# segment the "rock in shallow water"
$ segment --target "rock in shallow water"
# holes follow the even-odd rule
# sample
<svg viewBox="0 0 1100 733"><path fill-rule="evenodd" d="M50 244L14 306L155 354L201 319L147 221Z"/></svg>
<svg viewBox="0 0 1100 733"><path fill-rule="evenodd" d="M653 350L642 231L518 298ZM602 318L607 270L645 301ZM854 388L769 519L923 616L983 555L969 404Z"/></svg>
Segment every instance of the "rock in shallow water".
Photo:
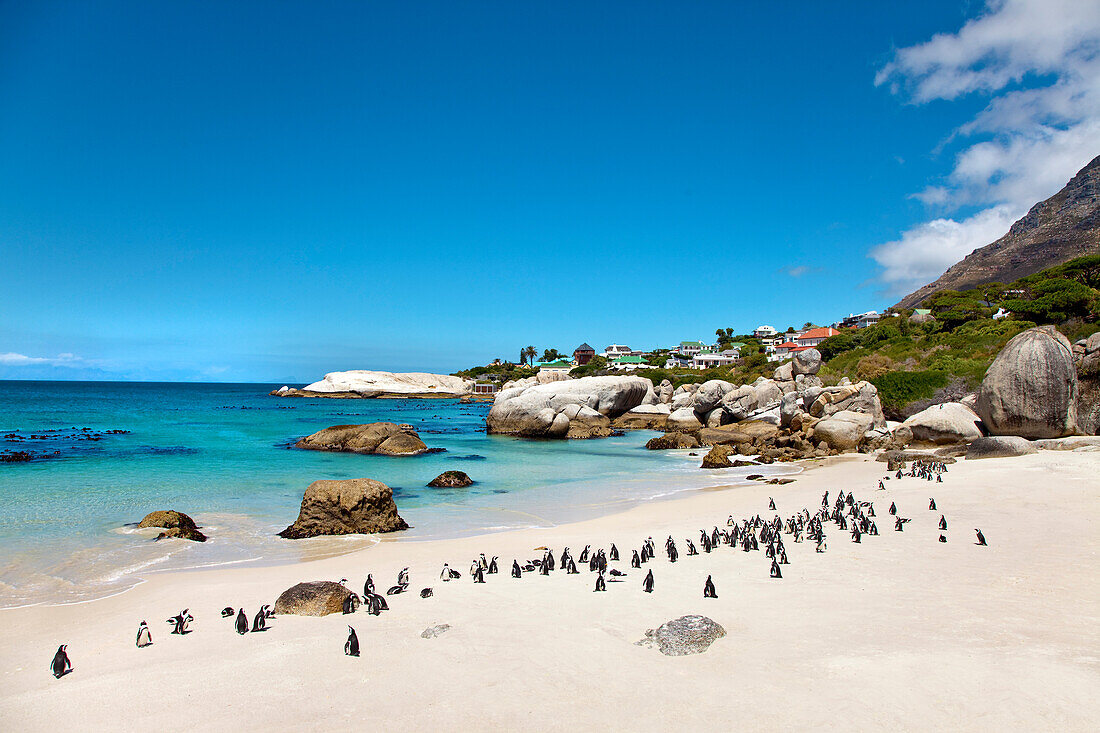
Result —
<svg viewBox="0 0 1100 733"><path fill-rule="evenodd" d="M452 470L444 472L428 483L428 487L447 488L456 488L467 487L475 483L465 472Z"/></svg>
<svg viewBox="0 0 1100 733"><path fill-rule="evenodd" d="M646 630L646 638L634 643L640 646L655 647L665 656L681 656L705 652L715 640L726 635L723 627L707 617L699 615L686 615L665 623L656 629Z"/></svg>
<svg viewBox="0 0 1100 733"><path fill-rule="evenodd" d="M394 424L388 421L361 425L341 425L329 427L301 439L296 443L296 447L311 450L370 454L374 453L393 456L418 455L431 452L411 426Z"/></svg>
<svg viewBox="0 0 1100 733"><path fill-rule="evenodd" d="M173 510L151 512L146 515L137 526L141 528L156 527L167 529L157 538L180 538L198 542L205 542L207 537L199 531L193 519L184 513Z"/></svg>
<svg viewBox="0 0 1100 733"><path fill-rule="evenodd" d="M326 535L367 534L396 531L409 528L407 524L399 515L390 487L381 482L364 478L345 480L320 480L314 482L306 489L297 520L278 535L283 538L298 539Z"/></svg>

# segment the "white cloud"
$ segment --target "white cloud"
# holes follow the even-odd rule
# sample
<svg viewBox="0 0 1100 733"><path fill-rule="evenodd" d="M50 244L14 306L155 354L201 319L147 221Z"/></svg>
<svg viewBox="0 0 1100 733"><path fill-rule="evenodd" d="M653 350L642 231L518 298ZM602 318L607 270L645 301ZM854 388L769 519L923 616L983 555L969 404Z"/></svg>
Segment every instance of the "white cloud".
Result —
<svg viewBox="0 0 1100 733"><path fill-rule="evenodd" d="M70 353L63 353L54 358L42 357L34 357L22 354L11 352L0 353L0 365L7 366L49 365L58 366L75 366L84 364L82 359Z"/></svg>
<svg viewBox="0 0 1100 733"><path fill-rule="evenodd" d="M938 34L925 43L898 50L893 59L877 74L875 82L920 103L938 99L951 100L970 93L990 94L990 102L973 119L954 132L951 139L968 138L972 141L958 153L946 178L912 195L927 205L948 211L964 206L984 207L977 214L961 219L935 219L902 233L901 238L872 249L871 256L885 268L881 279L898 295L931 281L962 256L1002 236L1014 219L1061 188L1077 171L1100 152L1100 3L1089 0L991 0L983 13L953 34ZM1007 217L1012 217L998 232L992 229Z"/></svg>

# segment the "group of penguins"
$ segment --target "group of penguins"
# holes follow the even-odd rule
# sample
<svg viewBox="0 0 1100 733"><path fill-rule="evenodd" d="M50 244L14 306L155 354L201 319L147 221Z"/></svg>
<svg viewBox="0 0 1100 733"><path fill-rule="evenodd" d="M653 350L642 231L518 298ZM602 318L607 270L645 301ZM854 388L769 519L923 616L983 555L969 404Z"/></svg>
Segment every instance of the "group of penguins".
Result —
<svg viewBox="0 0 1100 733"><path fill-rule="evenodd" d="M707 555L724 545L748 553L764 549L765 556L770 560L770 578L782 579L782 566L789 563L783 536L787 535L792 542L814 541L817 554L826 552L826 527L832 523L837 530L849 532L853 543L861 543L863 536L879 536L873 502L856 499L854 492L840 491L832 502L827 490L816 513L804 509L784 520L777 514L769 521L758 514L737 521L731 514L727 520L727 529L699 530L699 545ZM620 550L613 542L607 551L586 545L576 559L567 546L557 558L551 549L541 548L543 556L523 563L513 559L510 576L518 579L531 572L548 575L558 569L568 574L579 574L578 563L596 575L594 592L606 592L608 582L622 582L627 574L608 565L620 559ZM383 594L377 593L372 575L368 574L361 596L351 591L342 604L343 614L353 614L362 606L369 613L376 616L390 609L385 597L407 592L410 584L408 567L399 572L396 583ZM238 634L264 632L274 613L270 605L263 605L255 615L250 628L245 609L224 608L221 613L223 618L235 617L234 626ZM940 482L947 469L943 462L916 462L908 472L897 471L895 478L911 477ZM486 583L485 576L499 573L498 557L487 558L482 554L470 564L470 575L474 583ZM640 570L643 565L656 557L656 546L651 536L631 553L630 568ZM60 645L51 664L53 675L59 678L73 670L65 645ZM193 618L187 608L168 620L174 634L186 635ZM360 656L359 641L354 628L350 624L344 649L346 656ZM147 623L142 620L137 633L136 645L141 649L153 643ZM675 563L680 559L679 547L670 535L663 545L669 562ZM894 530L900 532L911 519L900 516L895 503L891 502L888 513L895 518ZM445 563L439 578L443 582L461 579L462 573ZM703 598L718 598L712 576L708 575L703 587ZM643 592L653 593L655 584L653 570L649 568L642 584ZM700 551L691 539L685 539L686 556L698 556ZM939 542L946 542L947 520L941 513ZM981 529L975 527L978 546L988 546ZM420 598L433 597L433 588L426 587L420 590ZM937 511L935 499L930 497L928 510ZM775 499L769 499L768 510L776 511ZM879 483L879 489L885 489L886 475Z"/></svg>

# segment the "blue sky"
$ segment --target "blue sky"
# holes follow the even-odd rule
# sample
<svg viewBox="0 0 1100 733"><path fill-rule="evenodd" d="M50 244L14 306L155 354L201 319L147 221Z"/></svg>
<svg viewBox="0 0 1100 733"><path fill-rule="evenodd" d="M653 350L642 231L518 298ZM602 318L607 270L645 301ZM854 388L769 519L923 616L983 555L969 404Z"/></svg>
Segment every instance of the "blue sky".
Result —
<svg viewBox="0 0 1100 733"><path fill-rule="evenodd" d="M328 371L353 368L451 371L534 346L571 350L581 342L653 347L768 323L780 328L885 306L1008 228L1008 224L1100 152L1094 70L1100 25L1089 3L1000 0L986 5L956 1L919 3L332 3L4 3L0 14L0 378L93 378L308 382Z"/></svg>

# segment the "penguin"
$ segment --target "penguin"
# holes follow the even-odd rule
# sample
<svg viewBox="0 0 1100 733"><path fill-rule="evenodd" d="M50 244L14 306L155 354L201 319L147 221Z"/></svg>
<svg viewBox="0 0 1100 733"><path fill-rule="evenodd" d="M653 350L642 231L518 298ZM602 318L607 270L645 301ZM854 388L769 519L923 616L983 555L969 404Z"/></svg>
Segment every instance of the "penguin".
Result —
<svg viewBox="0 0 1100 733"><path fill-rule="evenodd" d="M947 530L947 523L944 515L941 514L941 518L939 524L939 529L942 530Z"/></svg>
<svg viewBox="0 0 1100 733"><path fill-rule="evenodd" d="M941 543L945 543L948 541L947 540L946 536L941 533L938 540Z"/></svg>
<svg viewBox="0 0 1100 733"><path fill-rule="evenodd" d="M654 582L654 578L651 570L650 569L643 583L643 591L647 593L652 593L653 589Z"/></svg>
<svg viewBox="0 0 1100 733"><path fill-rule="evenodd" d="M152 644L151 633L145 621L142 620L136 635L136 646L139 648L143 648Z"/></svg>
<svg viewBox="0 0 1100 733"><path fill-rule="evenodd" d="M878 483L878 486L879 490L885 490L884 482L880 479Z"/></svg>
<svg viewBox="0 0 1100 733"><path fill-rule="evenodd" d="M345 655L355 657L359 657L360 655L359 642L354 628L348 625L349 634L345 644L344 651Z"/></svg>
<svg viewBox="0 0 1100 733"><path fill-rule="evenodd" d="M266 608L265 615L265 619L272 619L276 616L273 609L270 605L266 605L261 608Z"/></svg>
<svg viewBox="0 0 1100 733"><path fill-rule="evenodd" d="M485 583L484 573L483 569L479 565L473 575L473 583Z"/></svg>
<svg viewBox="0 0 1100 733"><path fill-rule="evenodd" d="M602 573L597 576L594 592L599 592L606 591L606 583Z"/></svg>
<svg viewBox="0 0 1100 733"><path fill-rule="evenodd" d="M489 574L497 574L499 571L497 562L498 558L497 556L493 556L493 557L489 564L487 572Z"/></svg>
<svg viewBox="0 0 1100 733"><path fill-rule="evenodd" d="M235 615L235 610L231 607L224 607L221 612L221 617L224 618L231 617Z"/></svg>
<svg viewBox="0 0 1100 733"><path fill-rule="evenodd" d="M576 566L575 561L570 556L568 565L567 574L580 574Z"/></svg>
<svg viewBox="0 0 1100 733"><path fill-rule="evenodd" d="M266 606L262 606L253 619L253 624L251 630L252 633L262 632L267 630L265 614L265 610Z"/></svg>
<svg viewBox="0 0 1100 733"><path fill-rule="evenodd" d="M782 578L782 576L779 564L773 559L770 572L770 578Z"/></svg>
<svg viewBox="0 0 1100 733"><path fill-rule="evenodd" d="M409 584L409 579L408 574L409 568L405 567L400 571L398 576L397 585L407 587Z"/></svg>
<svg viewBox="0 0 1100 733"><path fill-rule="evenodd" d="M433 589L430 587L425 587L420 592L420 598L428 598L433 596Z"/></svg>
<svg viewBox="0 0 1100 733"><path fill-rule="evenodd" d="M193 621L193 617L188 613L189 609L184 609L181 613L166 620L166 622L173 625L172 634L178 634L182 635L189 633L187 626L190 621Z"/></svg>
<svg viewBox="0 0 1100 733"><path fill-rule="evenodd" d="M768 505L769 510L775 511L776 510L776 506L773 498L769 497L769 507Z"/></svg>
<svg viewBox="0 0 1100 733"><path fill-rule="evenodd" d="M451 578L450 570L449 566L446 562L443 567L440 575L440 579L444 582L448 582Z"/></svg>
<svg viewBox="0 0 1100 733"><path fill-rule="evenodd" d="M929 501L929 510L931 511L935 511L936 509L936 504L934 498L930 498Z"/></svg>
<svg viewBox="0 0 1100 733"><path fill-rule="evenodd" d="M717 598L715 587L712 580L712 576L708 575L704 587L703 598Z"/></svg>
<svg viewBox="0 0 1100 733"><path fill-rule="evenodd" d="M676 546L670 537L667 549L668 554L670 562L675 563L678 558L678 551Z"/></svg>
<svg viewBox="0 0 1100 733"><path fill-rule="evenodd" d="M698 552L695 546L690 539L686 539L687 549L687 555L690 556L698 555Z"/></svg>
<svg viewBox="0 0 1100 733"><path fill-rule="evenodd" d="M976 537L977 535L977 540L976 544L980 546L987 546L986 540L981 530L975 527Z"/></svg>
<svg viewBox="0 0 1100 733"><path fill-rule="evenodd" d="M894 529L898 532L902 532L904 525L908 520L899 516L897 516L895 520L895 525Z"/></svg>
<svg viewBox="0 0 1100 733"><path fill-rule="evenodd" d="M551 572L555 570L555 559L552 550L547 550L545 558L543 561L543 565L548 566L548 572Z"/></svg>
<svg viewBox="0 0 1100 733"><path fill-rule="evenodd" d="M52 662L50 668L54 676L58 679L72 671L72 667L71 662L67 654L67 645L63 644L58 647Z"/></svg>
<svg viewBox="0 0 1100 733"><path fill-rule="evenodd" d="M368 573L367 578L364 584L364 597L369 596L373 594L375 589L375 585L371 574Z"/></svg>
<svg viewBox="0 0 1100 733"><path fill-rule="evenodd" d="M407 589L407 585L395 585L390 588L386 591L386 595L396 595L405 592Z"/></svg>
<svg viewBox="0 0 1100 733"><path fill-rule="evenodd" d="M612 561L620 561L620 554L617 548L613 542L609 552L609 559Z"/></svg>
<svg viewBox="0 0 1100 733"><path fill-rule="evenodd" d="M824 553L827 548L826 542L824 533L819 535L818 534L815 550L816 553Z"/></svg>
<svg viewBox="0 0 1100 733"><path fill-rule="evenodd" d="M353 594L349 594L343 601L342 606L342 614L353 614L357 610L358 602L358 597Z"/></svg>
<svg viewBox="0 0 1100 733"><path fill-rule="evenodd" d="M582 564L589 561L590 545L586 545L578 559Z"/></svg>
<svg viewBox="0 0 1100 733"><path fill-rule="evenodd" d="M486 557L484 553L479 553L479 563L482 570L484 571L488 569L488 563Z"/></svg>
<svg viewBox="0 0 1100 733"><path fill-rule="evenodd" d="M897 510L896 506L894 502L892 502L889 509L889 514L891 515L895 515L897 514Z"/></svg>
<svg viewBox="0 0 1100 733"><path fill-rule="evenodd" d="M852 530L852 541L855 543L861 543L861 533L858 526L853 525Z"/></svg>
<svg viewBox="0 0 1100 733"><path fill-rule="evenodd" d="M942 483L943 481L942 474L937 474L936 477L936 482L938 483Z"/></svg>
<svg viewBox="0 0 1100 733"><path fill-rule="evenodd" d="M247 617L243 608L240 608L235 623L235 629L238 634L241 635L248 633L249 627ZM347 613L347 600L345 600L345 613Z"/></svg>
<svg viewBox="0 0 1100 733"><path fill-rule="evenodd" d="M780 565L789 564L786 553L784 548L780 548L778 557L778 561Z"/></svg>
<svg viewBox="0 0 1100 733"><path fill-rule="evenodd" d="M541 575L548 576L550 573L549 564L543 561L539 567L539 572Z"/></svg>
<svg viewBox="0 0 1100 733"><path fill-rule="evenodd" d="M872 517L872 518L876 516L873 504L869 504L867 514L868 517Z"/></svg>
<svg viewBox="0 0 1100 733"><path fill-rule="evenodd" d="M512 578L521 578L522 572L517 560L514 560L511 572Z"/></svg>

